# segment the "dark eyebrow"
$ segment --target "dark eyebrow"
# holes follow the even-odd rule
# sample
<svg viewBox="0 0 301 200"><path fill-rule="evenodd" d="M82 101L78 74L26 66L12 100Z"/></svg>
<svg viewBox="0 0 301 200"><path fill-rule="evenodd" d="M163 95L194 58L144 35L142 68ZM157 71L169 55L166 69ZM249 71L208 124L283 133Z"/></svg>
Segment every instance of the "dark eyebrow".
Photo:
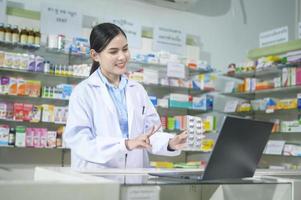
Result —
<svg viewBox="0 0 301 200"><path fill-rule="evenodd" d="M118 50L118 48L110 48L109 50L111 51ZM128 44L127 44L123 46L122 49L129 47L128 46Z"/></svg>

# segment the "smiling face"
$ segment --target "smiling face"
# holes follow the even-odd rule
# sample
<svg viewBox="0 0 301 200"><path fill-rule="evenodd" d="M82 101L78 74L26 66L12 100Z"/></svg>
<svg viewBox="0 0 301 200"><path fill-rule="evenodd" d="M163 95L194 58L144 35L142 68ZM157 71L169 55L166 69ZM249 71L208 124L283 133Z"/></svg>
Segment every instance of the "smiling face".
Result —
<svg viewBox="0 0 301 200"><path fill-rule="evenodd" d="M128 49L128 45L126 37L122 34L118 34L117 36L113 38L107 46L101 52L96 54L93 58L96 61L100 63L102 73L108 78L111 80L114 79L118 78L127 71L126 66L126 65L130 58L130 53Z"/></svg>

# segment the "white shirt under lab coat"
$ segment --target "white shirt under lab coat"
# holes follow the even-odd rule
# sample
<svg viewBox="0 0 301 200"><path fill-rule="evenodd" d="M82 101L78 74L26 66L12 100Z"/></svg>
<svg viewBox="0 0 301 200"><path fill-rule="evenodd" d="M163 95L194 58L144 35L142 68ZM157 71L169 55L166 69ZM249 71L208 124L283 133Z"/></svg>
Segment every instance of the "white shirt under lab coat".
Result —
<svg viewBox="0 0 301 200"><path fill-rule="evenodd" d="M101 80L96 70L89 78L83 81L74 88L69 103L68 117L66 129L63 135L64 141L67 147L71 148L71 167L77 169L88 168L88 169L109 167L114 168L140 168L149 166L149 159L147 150L139 149L128 151L125 145L125 138L123 138L119 124L117 111L109 93L105 85ZM129 139L133 139L143 133L147 127L158 126L161 122L158 114L155 109L142 85L129 79L126 89L126 97L128 116ZM161 128L159 131L150 137L150 141L152 148L148 150L152 154L171 156L179 155L181 151L167 151L168 142L173 135L162 132Z"/></svg>

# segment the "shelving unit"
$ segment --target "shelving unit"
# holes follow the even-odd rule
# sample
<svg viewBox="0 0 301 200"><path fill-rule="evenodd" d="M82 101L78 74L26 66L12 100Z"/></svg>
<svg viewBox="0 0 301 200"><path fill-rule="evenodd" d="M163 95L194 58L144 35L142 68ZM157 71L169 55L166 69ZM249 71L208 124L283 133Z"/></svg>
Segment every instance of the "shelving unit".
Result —
<svg viewBox="0 0 301 200"><path fill-rule="evenodd" d="M252 92L230 93L223 93L223 95L247 100L262 99L266 97L279 98L277 99L295 98L297 97L297 93L301 93L301 85L294 85L294 86L274 88L272 89L260 90ZM259 111L227 113L227 114L247 116L254 118L254 119L270 121L274 119L278 119L286 121L297 120L301 114L301 110L295 109L289 109L287 110L276 110L273 112ZM236 74L229 76L231 77L240 79L249 78L257 78L262 80L271 79L277 77L281 77L283 67L284 68L301 67L300 63L295 63L293 64L277 64L263 70L257 71L236 73ZM253 60L257 59L261 57L272 55L282 55L285 53L290 51L301 50L301 40L298 40L261 49L256 49L249 51L248 57ZM259 165L262 167L267 167L271 165L281 165L285 166L288 164L297 165L301 166L301 157L297 156L276 155L264 154L261 160ZM283 140L287 143L297 144L301 144L301 132L292 133L288 132L279 132L277 133L272 133L270 136L270 140Z"/></svg>
<svg viewBox="0 0 301 200"><path fill-rule="evenodd" d="M10 163L23 165L24 164L37 164L42 165L46 164L61 165L70 164L70 149L54 148L25 148L0 146L0 164L5 164ZM53 49L49 49L44 46L37 48L19 46L0 43L0 51L9 52L31 54L41 56L52 63L59 65L67 65L87 63L87 64L91 63L90 58L85 55L73 55ZM73 84L77 84L88 77L78 76L71 76L29 71L20 69L8 68L0 66L0 70L1 76L19 77L30 80L41 80L41 87L46 86L52 86L63 83ZM68 99L64 99L37 97L0 94L0 101L10 102L27 103L39 105L46 104L53 104L56 106L68 106ZM212 89L199 90L188 88L153 84L149 84L141 83L149 93L158 95L160 97L171 92L194 95L201 95L212 91ZM12 127L22 125L20 126L39 128L46 128L50 130L55 130L59 127L66 124L59 124L41 121L37 123L26 121L19 121L0 119L0 124L7 124ZM170 116L179 115L195 115L207 113L208 111L196 110L184 108L167 108L157 107L158 113L161 114ZM135 70L143 68L148 68L158 70L161 72L166 73L166 65L154 63L146 63L134 61L130 61L128 65L129 70ZM202 73L210 73L211 71L187 69L186 70L186 75L192 76ZM179 161L186 160L185 152ZM50 156L53 158L46 162L44 158ZM2 157L7 157L6 159L2 159ZM23 161L26 157L27 161Z"/></svg>

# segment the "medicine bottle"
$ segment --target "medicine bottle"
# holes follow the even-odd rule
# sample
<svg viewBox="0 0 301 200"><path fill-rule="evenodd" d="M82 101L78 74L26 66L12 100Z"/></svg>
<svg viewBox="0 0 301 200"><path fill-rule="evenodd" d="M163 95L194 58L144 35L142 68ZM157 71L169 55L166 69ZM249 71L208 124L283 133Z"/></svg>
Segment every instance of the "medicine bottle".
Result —
<svg viewBox="0 0 301 200"><path fill-rule="evenodd" d="M7 24L5 28L4 38L5 42L10 43L12 42L12 32L11 25L9 24Z"/></svg>
<svg viewBox="0 0 301 200"><path fill-rule="evenodd" d="M4 24L2 23L0 23L0 42L4 42L5 38L4 37L5 31Z"/></svg>
<svg viewBox="0 0 301 200"><path fill-rule="evenodd" d="M23 45L27 45L28 41L28 32L26 28L27 27L25 27L21 29L20 36L20 43Z"/></svg>
<svg viewBox="0 0 301 200"><path fill-rule="evenodd" d="M40 46L40 44L41 34L39 30L38 30L34 32L34 45L36 46Z"/></svg>
<svg viewBox="0 0 301 200"><path fill-rule="evenodd" d="M12 43L15 44L19 43L19 36L20 38L19 34L19 30L17 25L14 25L12 31Z"/></svg>
<svg viewBox="0 0 301 200"><path fill-rule="evenodd" d="M8 145L13 146L15 145L15 138L16 132L15 128L10 128L8 141Z"/></svg>
<svg viewBox="0 0 301 200"><path fill-rule="evenodd" d="M34 45L34 33L33 29L30 29L28 32L28 38L27 43L29 46Z"/></svg>

